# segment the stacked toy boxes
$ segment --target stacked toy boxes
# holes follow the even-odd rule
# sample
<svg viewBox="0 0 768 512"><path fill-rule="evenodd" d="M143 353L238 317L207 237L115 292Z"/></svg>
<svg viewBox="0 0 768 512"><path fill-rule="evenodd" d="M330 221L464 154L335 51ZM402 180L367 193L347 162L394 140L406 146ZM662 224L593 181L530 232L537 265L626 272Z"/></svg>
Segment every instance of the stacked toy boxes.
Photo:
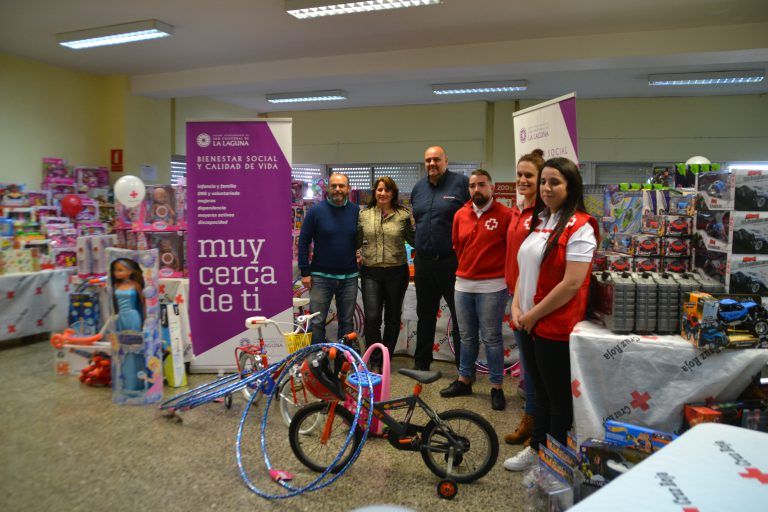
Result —
<svg viewBox="0 0 768 512"><path fill-rule="evenodd" d="M185 246L186 220L186 192L184 187L165 185L146 186L146 197L138 207L130 208L118 204L116 214L118 246L133 250L141 250L158 249L159 274L161 278L182 277L186 275Z"/></svg>
<svg viewBox="0 0 768 512"><path fill-rule="evenodd" d="M768 298L768 170L734 170L700 173L697 182L699 197L695 224L696 234L694 263L698 273L717 279L725 285L730 294L750 293Z"/></svg>

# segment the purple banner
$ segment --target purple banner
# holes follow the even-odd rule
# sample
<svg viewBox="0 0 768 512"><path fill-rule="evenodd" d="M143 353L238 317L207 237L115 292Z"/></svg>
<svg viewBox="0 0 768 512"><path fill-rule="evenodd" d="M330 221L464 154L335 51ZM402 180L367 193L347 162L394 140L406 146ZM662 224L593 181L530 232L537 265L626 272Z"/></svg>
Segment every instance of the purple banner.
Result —
<svg viewBox="0 0 768 512"><path fill-rule="evenodd" d="M270 317L291 308L291 169L283 147L290 147L290 141L278 141L267 121L187 122L188 255L190 278L189 312L194 353L199 355L245 332L245 318L256 315Z"/></svg>

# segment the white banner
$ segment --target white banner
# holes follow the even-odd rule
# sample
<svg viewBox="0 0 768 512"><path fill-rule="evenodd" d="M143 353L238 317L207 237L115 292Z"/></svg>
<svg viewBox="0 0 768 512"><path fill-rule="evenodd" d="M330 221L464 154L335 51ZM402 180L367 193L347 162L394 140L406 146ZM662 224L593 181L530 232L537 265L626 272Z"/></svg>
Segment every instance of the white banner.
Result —
<svg viewBox="0 0 768 512"><path fill-rule="evenodd" d="M565 157L578 164L578 143L577 139L575 93L566 95L513 113L514 130L516 135L515 144L515 161L519 161L522 156L536 149L541 149L544 153L544 160L557 157Z"/></svg>

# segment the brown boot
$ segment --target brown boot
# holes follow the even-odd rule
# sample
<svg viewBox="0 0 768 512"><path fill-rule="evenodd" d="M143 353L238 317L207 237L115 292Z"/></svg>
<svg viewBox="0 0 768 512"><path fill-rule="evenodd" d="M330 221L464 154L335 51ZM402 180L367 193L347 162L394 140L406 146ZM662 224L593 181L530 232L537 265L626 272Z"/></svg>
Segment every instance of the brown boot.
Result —
<svg viewBox="0 0 768 512"><path fill-rule="evenodd" d="M504 436L505 443L514 445L523 443L531 437L534 424L534 416L526 413L523 416L520 423L514 433L511 433Z"/></svg>

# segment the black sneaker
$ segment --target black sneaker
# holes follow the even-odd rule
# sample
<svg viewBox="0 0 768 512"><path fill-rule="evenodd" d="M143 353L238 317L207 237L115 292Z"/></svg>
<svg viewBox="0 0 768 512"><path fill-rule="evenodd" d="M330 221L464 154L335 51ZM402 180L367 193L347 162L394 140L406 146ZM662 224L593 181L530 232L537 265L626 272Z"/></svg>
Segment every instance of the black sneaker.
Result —
<svg viewBox="0 0 768 512"><path fill-rule="evenodd" d="M506 402L504 394L502 389L491 388L491 405L493 410L504 410L506 406Z"/></svg>
<svg viewBox="0 0 768 512"><path fill-rule="evenodd" d="M470 395L472 394L472 384L466 384L461 381L457 379L453 382L447 387L440 391L440 395L443 397L452 397Z"/></svg>

